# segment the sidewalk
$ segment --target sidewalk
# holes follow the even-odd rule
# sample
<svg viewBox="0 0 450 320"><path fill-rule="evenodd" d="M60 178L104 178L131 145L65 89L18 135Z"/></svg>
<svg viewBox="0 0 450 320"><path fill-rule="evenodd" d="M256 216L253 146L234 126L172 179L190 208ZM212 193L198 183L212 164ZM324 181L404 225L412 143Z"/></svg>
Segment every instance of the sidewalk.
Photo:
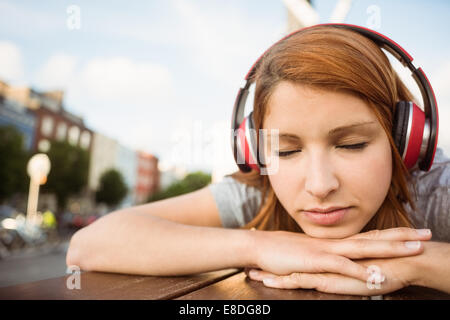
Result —
<svg viewBox="0 0 450 320"><path fill-rule="evenodd" d="M65 260L67 251L69 245L70 237L65 237L59 241L51 243L47 243L38 247L22 249L12 253L0 261L0 287L8 286L47 279L66 275L66 264Z"/></svg>
<svg viewBox="0 0 450 320"><path fill-rule="evenodd" d="M22 258L30 258L47 254L54 252L67 251L69 244L70 239L65 239L67 240L50 243L46 243L42 245L34 247L30 247L16 250L11 252L0 260L0 264L5 261L7 261Z"/></svg>

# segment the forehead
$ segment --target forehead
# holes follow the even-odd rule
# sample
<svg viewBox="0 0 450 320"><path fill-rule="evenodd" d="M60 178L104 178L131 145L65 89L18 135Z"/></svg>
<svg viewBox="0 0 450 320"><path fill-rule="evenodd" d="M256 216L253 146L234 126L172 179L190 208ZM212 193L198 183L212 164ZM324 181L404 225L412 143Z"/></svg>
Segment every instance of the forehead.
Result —
<svg viewBox="0 0 450 320"><path fill-rule="evenodd" d="M269 100L263 124L263 128L270 129L278 129L281 131L298 132L324 132L328 133L331 129L341 126L355 123L374 122L375 126L380 126L376 117L367 103L362 99L353 94L340 91L322 90L287 82L280 82L274 90Z"/></svg>

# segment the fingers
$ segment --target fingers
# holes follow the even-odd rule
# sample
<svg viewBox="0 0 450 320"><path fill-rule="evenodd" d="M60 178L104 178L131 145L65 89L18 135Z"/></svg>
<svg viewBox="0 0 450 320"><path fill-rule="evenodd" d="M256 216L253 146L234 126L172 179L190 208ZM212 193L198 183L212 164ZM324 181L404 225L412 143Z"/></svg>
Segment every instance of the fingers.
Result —
<svg viewBox="0 0 450 320"><path fill-rule="evenodd" d="M344 256L351 259L374 258L387 258L407 256L416 255L423 252L423 244L419 241L394 241L378 240L356 239L351 239L353 240L333 241L328 247L328 251L334 254Z"/></svg>
<svg viewBox="0 0 450 320"><path fill-rule="evenodd" d="M431 239L431 230L427 229L415 229L402 227L400 228L394 228L383 230L374 230L356 235L342 240L331 240L327 247L332 253L344 256L351 259L374 258L386 258L408 256L419 254L423 252L423 246L420 241L425 241Z"/></svg>
<svg viewBox="0 0 450 320"><path fill-rule="evenodd" d="M315 289L320 292L329 293L351 295L368 295L368 296L385 294L400 288L401 287L394 287L391 285L382 283L375 286L368 286L366 282L336 274L330 274L326 273L322 274L298 273L293 273L286 276L279 276L262 279L265 286L273 288L286 289Z"/></svg>
<svg viewBox="0 0 450 320"><path fill-rule="evenodd" d="M286 289L315 289L318 291L328 293L355 295L379 295L389 291L390 285L383 285L384 281L380 281L374 286L369 286L367 282L337 274L327 273L305 273L295 272L289 275L276 275L265 271L252 269L249 273L249 277L254 280L263 282L265 286L273 288Z"/></svg>
<svg viewBox="0 0 450 320"><path fill-rule="evenodd" d="M319 267L314 270L306 268L303 272L310 274L315 274L312 272L317 272L317 274L325 272L336 273L344 275L355 278L360 280L365 281L370 277L370 273L368 272L368 268L362 265L343 257L324 254L320 259ZM270 272L262 270L250 269L247 275L250 279L261 281L268 278L280 277L283 275L274 274ZM297 272L293 273L301 274Z"/></svg>
<svg viewBox="0 0 450 320"><path fill-rule="evenodd" d="M399 241L418 240L423 240L421 241L431 240L432 234L430 229L417 229L402 227L397 228L393 228L382 230L373 230L368 232L362 233L357 234L346 239L357 239L380 240L395 240Z"/></svg>
<svg viewBox="0 0 450 320"><path fill-rule="evenodd" d="M324 269L316 272L326 272L344 275L350 277L364 281L366 281L369 277L368 270L366 267L354 262L347 258L342 256L329 254L323 254L317 265Z"/></svg>
<svg viewBox="0 0 450 320"><path fill-rule="evenodd" d="M248 275L252 280L261 281L267 286L270 287L288 289L295 289L299 288L308 289L312 289L316 288L317 278L320 277L320 274L313 274L301 273L295 272L289 275L277 275L261 270L251 269Z"/></svg>
<svg viewBox="0 0 450 320"><path fill-rule="evenodd" d="M322 276L319 274L297 273L293 273L287 276L280 276L276 277L264 278L263 281L264 285L270 287L284 289L296 289L300 288L305 289L317 289L320 287L322 280Z"/></svg>
<svg viewBox="0 0 450 320"><path fill-rule="evenodd" d="M343 275L364 281L367 281L370 275L368 268L363 265L354 262L347 258L342 256L323 253L314 265L315 266L308 266L302 265L297 268L297 271L311 273L334 273ZM252 279L261 281L265 278L274 277L278 275L265 271L252 269L246 274ZM384 275L380 275L381 278Z"/></svg>
<svg viewBox="0 0 450 320"><path fill-rule="evenodd" d="M250 271L249 269L248 275L251 279L259 281L263 281L263 279L273 277L279 276L272 273L262 270L251 269Z"/></svg>

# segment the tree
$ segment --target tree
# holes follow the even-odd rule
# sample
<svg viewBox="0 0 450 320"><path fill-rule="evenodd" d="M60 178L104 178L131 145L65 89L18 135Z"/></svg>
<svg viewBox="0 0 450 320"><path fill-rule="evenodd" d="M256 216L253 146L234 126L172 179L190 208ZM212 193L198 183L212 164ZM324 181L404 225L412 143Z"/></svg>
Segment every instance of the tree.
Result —
<svg viewBox="0 0 450 320"><path fill-rule="evenodd" d="M211 181L211 175L209 174L204 173L200 171L196 171L185 176L182 182L189 190L194 191L204 187L204 186L208 185Z"/></svg>
<svg viewBox="0 0 450 320"><path fill-rule="evenodd" d="M173 183L164 190L154 194L149 197L148 202L151 202L168 198L188 193L203 188L211 182L211 175L204 173L200 171L196 171L188 174L181 180Z"/></svg>
<svg viewBox="0 0 450 320"><path fill-rule="evenodd" d="M53 192L56 196L58 203L59 210L65 209L66 204L69 196L80 193L87 184L88 179L89 159L89 152L77 146L74 146L65 141L52 141L51 146L47 154L51 163L51 169L49 174L47 183L43 186L43 190Z"/></svg>
<svg viewBox="0 0 450 320"><path fill-rule="evenodd" d="M127 187L125 183L122 174L118 170L114 169L109 169L103 173L100 179L100 184L98 189L96 193L96 200L98 203L102 202L111 207L117 205L124 199L128 192Z"/></svg>
<svg viewBox="0 0 450 320"><path fill-rule="evenodd" d="M24 148L24 143L22 134L14 126L2 126L0 129L0 203L2 202L11 196L18 193L26 193L29 183L29 179L26 170L27 163L29 156L28 152Z"/></svg>

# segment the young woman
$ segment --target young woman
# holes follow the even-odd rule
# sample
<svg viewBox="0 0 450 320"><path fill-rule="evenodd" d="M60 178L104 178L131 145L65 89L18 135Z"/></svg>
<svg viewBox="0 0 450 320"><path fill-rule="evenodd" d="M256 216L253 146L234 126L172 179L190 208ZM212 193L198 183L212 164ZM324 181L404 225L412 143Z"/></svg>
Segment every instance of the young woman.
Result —
<svg viewBox="0 0 450 320"><path fill-rule="evenodd" d="M363 295L376 295L388 293L409 285L419 285L450 292L450 214L449 206L450 160L438 149L429 172L420 171L416 166L408 170L395 146L392 134L394 108L398 101L413 101L413 97L392 68L386 56L375 43L357 32L328 26L316 26L296 34L276 44L265 54L254 75L256 84L253 117L255 129L279 129L278 141L277 149L271 149L271 142L264 150L265 157L277 160L277 169L266 176L255 170L246 173L238 171L219 182L189 194L113 212L80 230L72 237L67 256L67 265L78 265L84 270L153 275L183 275L234 267L250 268L249 277L271 287L284 288L313 288L324 292ZM370 270L379 271L377 277L380 287L374 288L367 285Z"/></svg>

